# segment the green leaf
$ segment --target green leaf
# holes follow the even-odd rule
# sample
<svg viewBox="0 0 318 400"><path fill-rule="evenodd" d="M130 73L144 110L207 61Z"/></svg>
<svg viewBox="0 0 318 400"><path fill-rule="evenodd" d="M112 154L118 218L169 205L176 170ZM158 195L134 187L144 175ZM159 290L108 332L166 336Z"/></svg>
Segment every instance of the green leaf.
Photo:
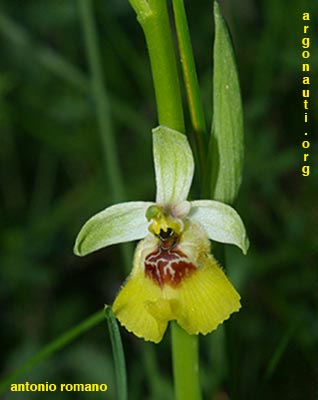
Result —
<svg viewBox="0 0 318 400"><path fill-rule="evenodd" d="M235 199L241 183L244 145L243 140L243 119L242 104L237 70L231 40L217 1L214 5L215 31L214 54L213 93L213 117L212 132L209 150L212 170L210 185L210 193L212 198L231 204Z"/></svg>
<svg viewBox="0 0 318 400"><path fill-rule="evenodd" d="M160 126L153 130L153 149L155 168L157 193L156 198L157 203L165 205L175 205L180 203L187 199L192 181L194 170L194 162L192 152L186 136L179 132L165 126Z"/></svg>
<svg viewBox="0 0 318 400"><path fill-rule="evenodd" d="M148 233L148 222L145 215L147 210L153 203L139 201L141 202L132 202L122 203L108 207L91 218L86 222L77 236L74 251L75 255L83 256L104 247L114 244L137 240L144 238Z"/></svg>
<svg viewBox="0 0 318 400"><path fill-rule="evenodd" d="M249 242L246 233L244 225L238 213L230 206L217 201L206 200L191 201L191 210L189 216L190 220L197 222L202 225L210 239L219 242L233 244L237 246L246 254L249 246Z"/></svg>
<svg viewBox="0 0 318 400"><path fill-rule="evenodd" d="M109 331L112 347L113 354L115 367L115 371L117 390L117 396L118 400L127 400L127 384L126 369L124 353L121 338L120 333L116 319L112 311L111 307L106 305L105 308L105 315L107 320Z"/></svg>

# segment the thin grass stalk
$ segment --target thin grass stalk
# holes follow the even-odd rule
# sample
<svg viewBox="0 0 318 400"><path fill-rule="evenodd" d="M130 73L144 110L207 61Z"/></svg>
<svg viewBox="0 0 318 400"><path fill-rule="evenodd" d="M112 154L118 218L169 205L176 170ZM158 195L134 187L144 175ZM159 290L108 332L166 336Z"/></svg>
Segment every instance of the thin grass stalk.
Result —
<svg viewBox="0 0 318 400"><path fill-rule="evenodd" d="M0 393L4 392L8 387L12 383L19 377L31 369L36 365L42 361L48 358L84 333L88 331L100 323L104 321L104 310L100 310L89 317L82 322L59 337L51 342L41 350L33 357L25 362L16 370L11 374L6 377L0 384Z"/></svg>
<svg viewBox="0 0 318 400"><path fill-rule="evenodd" d="M197 151L201 176L204 176L205 152L207 138L206 125L204 112L196 69L187 19L186 13L183 0L172 0L176 30L178 39L179 50L185 86L188 102L189 111L192 125L194 131Z"/></svg>

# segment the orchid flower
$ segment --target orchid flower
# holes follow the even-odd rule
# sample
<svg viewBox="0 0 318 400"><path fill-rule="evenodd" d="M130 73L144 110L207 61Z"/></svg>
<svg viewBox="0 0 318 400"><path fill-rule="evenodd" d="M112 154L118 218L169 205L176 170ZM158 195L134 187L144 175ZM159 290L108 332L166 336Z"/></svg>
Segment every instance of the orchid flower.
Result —
<svg viewBox="0 0 318 400"><path fill-rule="evenodd" d="M113 304L113 312L122 325L137 336L156 343L161 341L169 321L174 320L189 334L206 334L212 331L232 314L240 309L240 297L210 252L210 240L237 245L245 254L248 247L248 241L243 223L237 212L230 206L217 201L207 200L187 201L194 171L194 159L186 136L165 126L160 126L153 130L153 151L157 193L155 202L129 202L113 205L100 212L87 221L77 237L74 250L76 254L82 256L112 244L143 239L137 246L131 273L119 292Z"/></svg>

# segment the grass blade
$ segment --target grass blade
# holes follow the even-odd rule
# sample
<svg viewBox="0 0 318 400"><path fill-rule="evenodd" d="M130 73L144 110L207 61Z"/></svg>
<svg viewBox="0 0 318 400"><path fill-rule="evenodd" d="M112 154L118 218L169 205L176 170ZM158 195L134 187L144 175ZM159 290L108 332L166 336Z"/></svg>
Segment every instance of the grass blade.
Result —
<svg viewBox="0 0 318 400"><path fill-rule="evenodd" d="M93 327L102 322L104 315L103 310L100 310L92 315L82 322L59 337L51 342L33 357L20 366L20 368L12 373L3 380L0 384L0 393L4 392L13 381L24 373L28 371L33 367L43 360L49 357L73 341L79 336L89 330Z"/></svg>
<svg viewBox="0 0 318 400"><path fill-rule="evenodd" d="M105 315L107 320L108 326L111 342L114 360L117 391L117 396L118 400L127 400L127 382L125 360L124 353L120 333L119 328L115 317L110 306L105 306Z"/></svg>

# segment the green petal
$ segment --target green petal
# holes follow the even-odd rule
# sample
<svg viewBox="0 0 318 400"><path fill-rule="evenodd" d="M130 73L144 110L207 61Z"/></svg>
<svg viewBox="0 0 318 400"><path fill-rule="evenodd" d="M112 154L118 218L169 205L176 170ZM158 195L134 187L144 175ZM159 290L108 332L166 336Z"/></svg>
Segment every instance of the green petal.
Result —
<svg viewBox="0 0 318 400"><path fill-rule="evenodd" d="M100 212L91 218L86 222L77 236L74 251L75 255L83 256L99 249L113 244L142 239L148 234L148 222L145 216L147 208L154 203L148 202L128 202L111 206Z"/></svg>
<svg viewBox="0 0 318 400"><path fill-rule="evenodd" d="M246 254L249 246L249 242L246 233L244 225L238 213L231 207L221 202L209 200L199 200L191 202L191 210L189 216L190 220L195 221L202 225L210 239L219 242L233 244L237 246Z"/></svg>
<svg viewBox="0 0 318 400"><path fill-rule="evenodd" d="M179 132L171 129L165 126L160 126L153 130L153 148L157 189L156 202L165 205L174 205L186 200L191 186L194 170L194 162L192 153L186 136Z"/></svg>

